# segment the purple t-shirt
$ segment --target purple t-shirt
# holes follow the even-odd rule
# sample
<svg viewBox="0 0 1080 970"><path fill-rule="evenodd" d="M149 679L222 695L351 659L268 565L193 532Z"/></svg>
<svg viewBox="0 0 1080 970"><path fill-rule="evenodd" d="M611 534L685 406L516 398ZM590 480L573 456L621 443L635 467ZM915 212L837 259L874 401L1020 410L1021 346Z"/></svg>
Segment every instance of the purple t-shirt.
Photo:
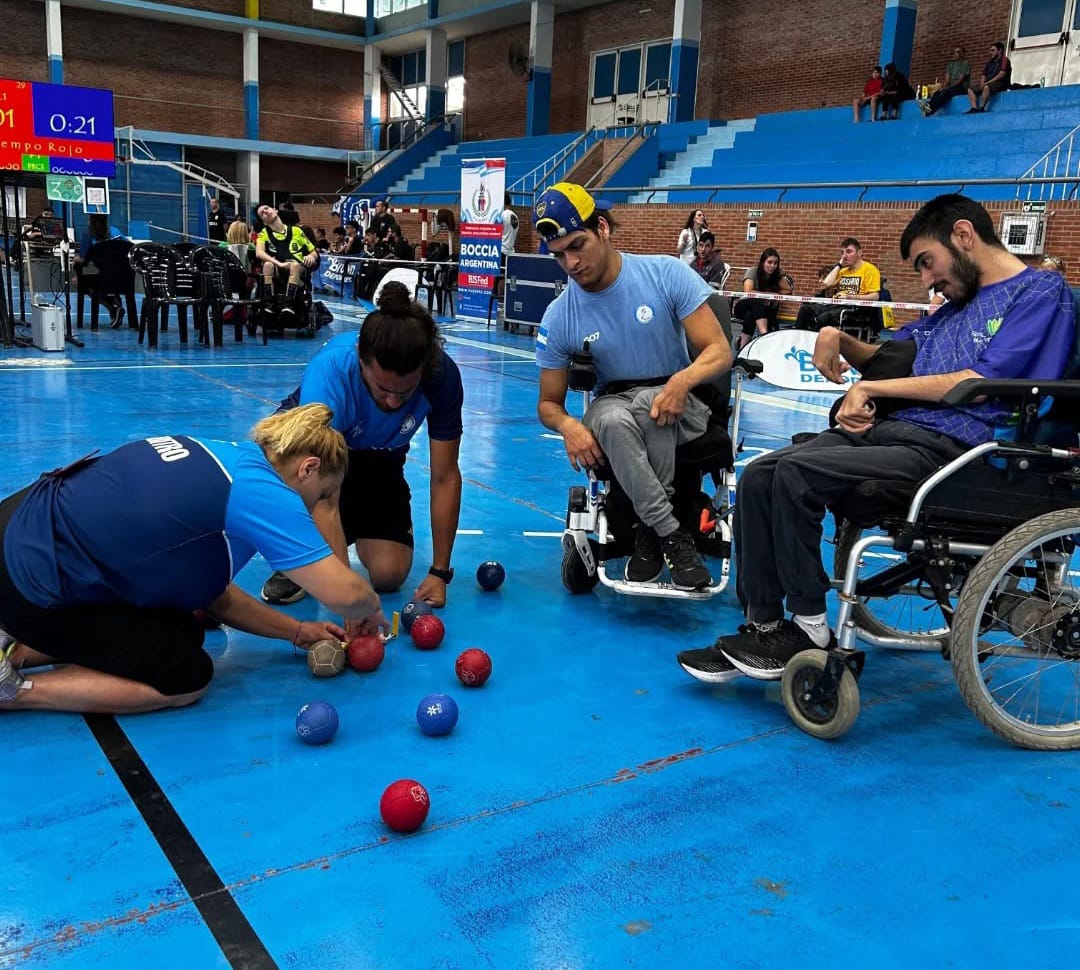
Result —
<svg viewBox="0 0 1080 970"><path fill-rule="evenodd" d="M1062 275L1028 268L1007 280L981 287L973 300L961 308L947 302L936 313L905 329L896 339L915 339L917 348L911 376L939 375L970 369L988 379L1060 379L1076 346L1076 328L1072 294ZM892 417L936 431L970 446L994 439L996 431L1014 422L1013 407L992 399L958 408L908 407L894 413Z"/></svg>

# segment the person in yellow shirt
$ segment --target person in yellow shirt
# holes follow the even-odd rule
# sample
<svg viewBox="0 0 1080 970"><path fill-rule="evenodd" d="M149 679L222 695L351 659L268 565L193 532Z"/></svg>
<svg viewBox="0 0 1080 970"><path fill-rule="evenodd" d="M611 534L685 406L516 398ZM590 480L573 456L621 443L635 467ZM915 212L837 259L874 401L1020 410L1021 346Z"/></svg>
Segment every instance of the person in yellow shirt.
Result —
<svg viewBox="0 0 1080 970"><path fill-rule="evenodd" d="M846 299L873 301L879 300L881 290L881 277L879 269L873 264L863 259L861 245L855 237L847 237L841 241L838 261L822 281L820 294ZM798 315L797 328L817 331L826 326L839 326L841 311L850 307L831 306L820 304L804 304ZM858 327L873 326L880 318L873 308L868 307L865 311L855 307L855 313L846 315L844 321L845 327Z"/></svg>

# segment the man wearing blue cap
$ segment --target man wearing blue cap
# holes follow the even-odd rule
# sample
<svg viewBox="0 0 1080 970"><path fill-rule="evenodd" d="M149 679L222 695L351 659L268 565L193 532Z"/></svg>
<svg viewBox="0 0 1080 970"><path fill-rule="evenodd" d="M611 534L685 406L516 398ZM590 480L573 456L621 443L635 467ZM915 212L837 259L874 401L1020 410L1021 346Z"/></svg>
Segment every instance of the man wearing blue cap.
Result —
<svg viewBox="0 0 1080 970"><path fill-rule="evenodd" d="M707 301L712 290L685 262L665 256L641 256L618 252L610 239L615 223L606 204L594 200L580 185L563 182L546 189L534 206L533 223L548 250L566 271L571 283L546 310L537 335L537 363L541 369L538 414L544 426L561 434L573 468L594 468L607 461L641 521L625 575L630 582L652 582L667 564L674 585L691 590L707 586L711 579L689 533L680 527L671 506L676 447L705 433L710 411L691 391L728 371L732 358L729 344ZM597 371L598 394L580 421L569 415L565 408L570 357L586 346L591 350ZM698 353L691 363L688 345Z"/></svg>

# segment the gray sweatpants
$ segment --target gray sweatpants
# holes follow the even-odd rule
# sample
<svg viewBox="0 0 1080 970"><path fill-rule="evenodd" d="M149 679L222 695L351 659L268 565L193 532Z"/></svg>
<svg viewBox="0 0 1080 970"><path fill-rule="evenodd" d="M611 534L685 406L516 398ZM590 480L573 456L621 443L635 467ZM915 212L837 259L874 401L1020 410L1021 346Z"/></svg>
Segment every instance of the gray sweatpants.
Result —
<svg viewBox="0 0 1080 970"><path fill-rule="evenodd" d="M629 498L639 518L664 538L680 526L673 513L671 500L675 467L675 450L678 445L694 440L705 432L710 413L708 408L692 395L688 395L684 413L676 423L661 427L650 415L652 403L663 387L646 387L598 397L588 408L582 422L595 436L618 482Z"/></svg>

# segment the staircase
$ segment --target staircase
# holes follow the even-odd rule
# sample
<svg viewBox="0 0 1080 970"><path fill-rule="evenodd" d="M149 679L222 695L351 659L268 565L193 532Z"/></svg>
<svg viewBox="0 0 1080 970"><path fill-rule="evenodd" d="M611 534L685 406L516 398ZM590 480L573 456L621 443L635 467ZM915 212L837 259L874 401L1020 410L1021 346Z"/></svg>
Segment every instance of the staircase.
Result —
<svg viewBox="0 0 1080 970"><path fill-rule="evenodd" d="M654 193L642 192L631 195L627 201L633 203L643 203L649 201L659 203L668 202L668 194L664 187L671 185L683 185L691 183L693 169L713 166L716 152L733 150L738 134L754 131L757 119L732 120L722 125L710 126L704 134L691 137L685 149L665 160L665 156L661 156L661 165L659 173L648 180L648 185L660 187L660 191Z"/></svg>
<svg viewBox="0 0 1080 970"><path fill-rule="evenodd" d="M380 64L380 75L383 82L391 93L395 96L405 110L409 120L420 121L424 120L423 114L415 103L405 90L397 76L384 64Z"/></svg>

